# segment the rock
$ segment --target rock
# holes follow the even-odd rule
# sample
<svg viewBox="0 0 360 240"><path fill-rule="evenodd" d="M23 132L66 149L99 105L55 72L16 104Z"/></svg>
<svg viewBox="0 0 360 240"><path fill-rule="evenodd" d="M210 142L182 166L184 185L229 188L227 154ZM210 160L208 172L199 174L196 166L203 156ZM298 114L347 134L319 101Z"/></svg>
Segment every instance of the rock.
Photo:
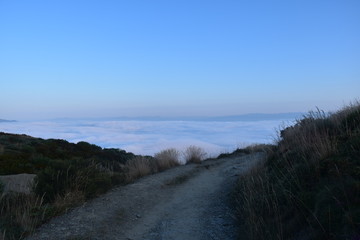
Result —
<svg viewBox="0 0 360 240"><path fill-rule="evenodd" d="M22 173L23 174L10 175L6 175L0 176L0 180L4 185L4 193L6 194L10 192L21 193L30 194L32 191L32 189L36 175L32 174Z"/></svg>

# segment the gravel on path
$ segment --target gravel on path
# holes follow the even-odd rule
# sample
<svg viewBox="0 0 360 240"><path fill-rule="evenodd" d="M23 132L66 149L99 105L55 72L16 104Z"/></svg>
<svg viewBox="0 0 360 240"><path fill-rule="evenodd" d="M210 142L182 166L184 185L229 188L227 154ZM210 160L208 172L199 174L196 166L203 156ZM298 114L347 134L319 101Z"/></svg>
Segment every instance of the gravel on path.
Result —
<svg viewBox="0 0 360 240"><path fill-rule="evenodd" d="M223 240L230 240L239 239L234 212L231 206L231 193L240 175L248 171L255 164L264 158L264 153L255 153L250 155L214 160L207 160L198 165L192 164L181 166L156 174L148 176L138 180L132 184L116 188L101 196L86 203L80 207L76 208L61 216L55 218L42 226L31 236L26 239L30 240L54 239L75 240L89 239L96 240L104 239L135 240L204 240L208 239Z"/></svg>

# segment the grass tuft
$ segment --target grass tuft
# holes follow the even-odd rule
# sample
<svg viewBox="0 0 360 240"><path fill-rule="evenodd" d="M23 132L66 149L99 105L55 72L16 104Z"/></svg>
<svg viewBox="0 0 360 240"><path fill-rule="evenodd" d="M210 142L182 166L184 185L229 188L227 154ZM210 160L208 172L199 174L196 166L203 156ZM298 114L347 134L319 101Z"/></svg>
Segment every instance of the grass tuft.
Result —
<svg viewBox="0 0 360 240"><path fill-rule="evenodd" d="M126 178L127 182L131 182L141 177L148 175L152 173L152 165L149 159L144 157L137 157L129 161L125 164Z"/></svg>
<svg viewBox="0 0 360 240"><path fill-rule="evenodd" d="M162 171L180 165L179 159L180 153L179 151L173 148L171 148L169 149L163 150L158 153L157 152L154 156L156 163L158 171Z"/></svg>
<svg viewBox="0 0 360 240"><path fill-rule="evenodd" d="M184 152L184 156L186 163L186 164L193 163L197 163L197 164L201 163L202 160L206 157L206 153L202 148L195 146L191 145L193 146L189 146Z"/></svg>

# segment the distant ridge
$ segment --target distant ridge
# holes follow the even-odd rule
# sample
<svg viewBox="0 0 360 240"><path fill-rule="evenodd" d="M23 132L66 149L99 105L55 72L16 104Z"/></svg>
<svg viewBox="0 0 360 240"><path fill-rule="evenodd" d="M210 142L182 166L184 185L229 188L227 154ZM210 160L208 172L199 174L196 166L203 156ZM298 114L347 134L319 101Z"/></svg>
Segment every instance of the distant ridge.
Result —
<svg viewBox="0 0 360 240"><path fill-rule="evenodd" d="M306 113L298 112L291 112L289 113L270 113L272 114L264 113L256 113L239 115L223 116L214 116L208 117L204 116L196 117L162 117L158 116L136 117L123 117L105 118L108 120L128 120L151 121L257 121L280 120L293 120L301 118ZM98 119L101 120L105 120L105 119Z"/></svg>
<svg viewBox="0 0 360 240"><path fill-rule="evenodd" d="M210 120L219 121L260 121L271 120L292 119L297 119L304 115L304 113L299 112L295 112L293 113L276 113L272 114L260 113L247 114L239 115L228 116L218 117L211 117L207 118Z"/></svg>
<svg viewBox="0 0 360 240"><path fill-rule="evenodd" d="M0 123L3 122L17 122L14 120L8 120L0 119Z"/></svg>

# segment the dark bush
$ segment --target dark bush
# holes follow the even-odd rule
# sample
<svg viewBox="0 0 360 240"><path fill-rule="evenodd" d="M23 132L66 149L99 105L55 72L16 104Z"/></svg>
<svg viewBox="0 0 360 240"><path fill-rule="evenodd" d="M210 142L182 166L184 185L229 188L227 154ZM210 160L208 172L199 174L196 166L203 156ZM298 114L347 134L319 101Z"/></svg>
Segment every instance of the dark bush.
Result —
<svg viewBox="0 0 360 240"><path fill-rule="evenodd" d="M85 190L85 194L86 198L92 198L104 193L110 189L112 185L111 178L111 176L107 173L103 172L99 172L95 170L88 172L89 176L88 177L88 182L86 183Z"/></svg>

